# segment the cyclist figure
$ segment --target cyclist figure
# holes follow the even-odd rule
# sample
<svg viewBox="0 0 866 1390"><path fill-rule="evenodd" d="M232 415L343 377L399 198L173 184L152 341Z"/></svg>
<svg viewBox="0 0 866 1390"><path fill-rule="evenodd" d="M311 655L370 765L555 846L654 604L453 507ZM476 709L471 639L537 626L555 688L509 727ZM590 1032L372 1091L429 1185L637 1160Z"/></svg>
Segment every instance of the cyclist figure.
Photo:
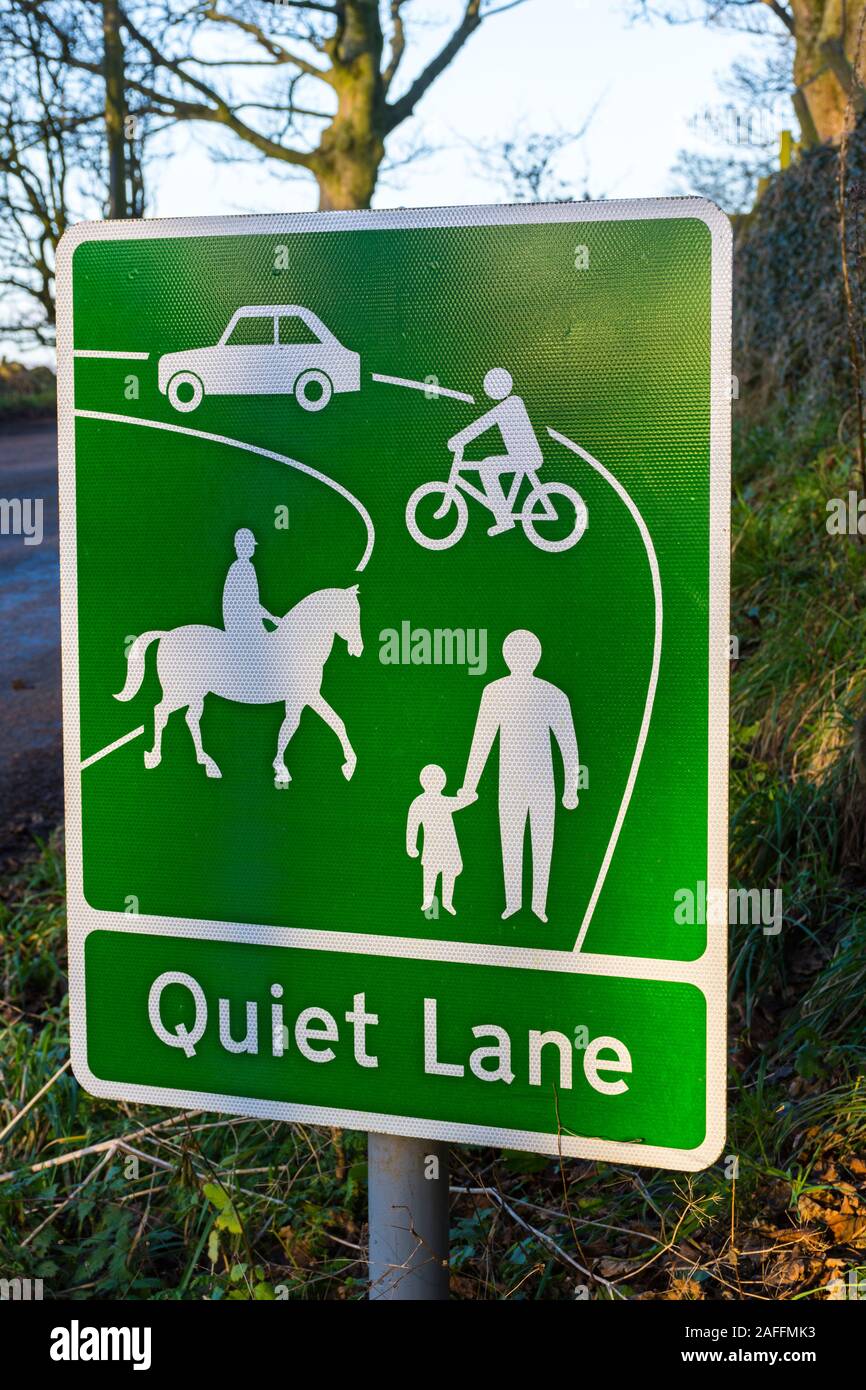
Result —
<svg viewBox="0 0 866 1390"><path fill-rule="evenodd" d="M479 472L496 524L487 531L492 536L513 528L515 524L511 503L502 488L501 475L512 472L516 475L513 494L516 499L520 478L534 474L542 465L544 460L523 400L512 392L513 381L509 372L503 368L493 368L486 373L483 384L486 395L498 403L478 419L453 436L448 442L448 448L462 459L465 446L490 429L499 428L506 450L504 455L493 455L478 462L471 461L466 466Z"/></svg>

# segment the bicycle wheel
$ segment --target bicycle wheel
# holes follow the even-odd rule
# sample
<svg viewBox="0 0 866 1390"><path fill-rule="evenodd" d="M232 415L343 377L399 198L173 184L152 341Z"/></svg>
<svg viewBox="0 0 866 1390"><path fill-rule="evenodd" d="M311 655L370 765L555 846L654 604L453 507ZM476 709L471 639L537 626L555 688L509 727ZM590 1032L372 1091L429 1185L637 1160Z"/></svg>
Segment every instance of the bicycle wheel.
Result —
<svg viewBox="0 0 866 1390"><path fill-rule="evenodd" d="M456 544L465 532L468 520L468 507L462 494L444 482L432 481L421 486L412 493L406 506L406 526L413 538L422 546L431 550L444 550ZM454 515L454 525L447 534L432 537L422 530L417 519L418 506L427 498L441 495L442 501L432 514L431 519Z"/></svg>
<svg viewBox="0 0 866 1390"><path fill-rule="evenodd" d="M525 532L534 545L547 552L560 552L572 547L580 540L586 529L588 521L586 504L578 493L568 485L553 482L538 485L527 498L520 516ZM556 534L562 530L564 517L555 505L554 498L562 499L569 510L574 510L574 523L566 535ZM535 506L545 498L553 510L552 516L543 510L539 513L534 511Z"/></svg>

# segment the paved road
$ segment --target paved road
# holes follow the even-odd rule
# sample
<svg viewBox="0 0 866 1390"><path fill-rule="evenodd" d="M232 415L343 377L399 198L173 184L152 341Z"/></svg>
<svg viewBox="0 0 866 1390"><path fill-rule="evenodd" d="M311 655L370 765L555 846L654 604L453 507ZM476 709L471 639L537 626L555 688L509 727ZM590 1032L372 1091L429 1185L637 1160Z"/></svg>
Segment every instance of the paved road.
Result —
<svg viewBox="0 0 866 1390"><path fill-rule="evenodd" d="M34 835L43 836L62 819L62 790L58 528L56 457L56 429L53 423L6 424L0 432L0 499L43 499L43 539L40 545L25 545L22 535L0 535L0 801L0 863L17 860L32 847Z"/></svg>

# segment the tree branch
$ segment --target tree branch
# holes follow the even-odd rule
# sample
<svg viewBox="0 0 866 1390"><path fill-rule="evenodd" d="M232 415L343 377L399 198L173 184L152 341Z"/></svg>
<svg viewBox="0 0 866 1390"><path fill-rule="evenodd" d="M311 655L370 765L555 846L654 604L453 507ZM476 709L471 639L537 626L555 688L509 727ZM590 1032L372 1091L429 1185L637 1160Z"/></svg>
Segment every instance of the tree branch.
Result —
<svg viewBox="0 0 866 1390"><path fill-rule="evenodd" d="M389 89L404 55L406 44L406 35L401 10L404 0L391 0L390 12L392 28L389 61L382 75L383 89L386 94Z"/></svg>
<svg viewBox="0 0 866 1390"><path fill-rule="evenodd" d="M129 34L150 58L155 69L163 68L205 98L205 102L194 102L163 92L127 74L126 87L144 97L149 104L142 113L154 112L178 120L198 120L223 125L266 156L283 162L311 168L311 158L309 153L288 148L256 130L238 117L223 97L207 83L188 72L182 65L182 61L168 57L130 20L124 8L120 8L121 19ZM41 17L49 26L61 45L64 61L67 65L97 76L102 74L101 64L90 62L74 52L68 34L50 17L43 12Z"/></svg>
<svg viewBox="0 0 866 1390"><path fill-rule="evenodd" d="M433 83L448 66L482 22L481 5L483 0L466 0L466 5L462 19L442 48L410 86L406 93L394 103L386 106L385 129L388 134L398 125L412 115L417 103Z"/></svg>
<svg viewBox="0 0 866 1390"><path fill-rule="evenodd" d="M793 14L782 4L777 0L763 0L788 30L792 37L795 33L795 20Z"/></svg>
<svg viewBox="0 0 866 1390"><path fill-rule="evenodd" d="M265 50L274 61L274 66L289 62L296 66L307 75L315 77L327 83L333 84L329 74L299 55L293 53L270 38L261 28L250 21L244 21L239 17L219 12L213 5L204 12L205 19L210 22L227 24L249 35ZM337 13L328 6L307 7L312 8L321 8ZM293 7L297 7L296 0L292 0Z"/></svg>

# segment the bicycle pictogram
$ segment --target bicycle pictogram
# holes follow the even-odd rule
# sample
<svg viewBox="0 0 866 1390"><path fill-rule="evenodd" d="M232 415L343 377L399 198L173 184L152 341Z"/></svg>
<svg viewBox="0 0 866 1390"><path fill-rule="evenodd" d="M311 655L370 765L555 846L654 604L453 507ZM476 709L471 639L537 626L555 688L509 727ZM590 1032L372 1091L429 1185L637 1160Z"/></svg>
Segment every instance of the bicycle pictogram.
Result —
<svg viewBox="0 0 866 1390"><path fill-rule="evenodd" d="M569 549L581 539L588 521L586 504L576 490L564 483L539 481L538 472L545 461L522 398L512 393L512 377L504 368L492 368L484 378L485 393L498 404L447 441L454 460L447 481L434 480L421 485L411 494L406 507L406 525L413 538L426 549L443 550L452 547L462 538L468 523L467 496L476 499L492 513L495 523L487 530L491 537L506 532L519 523L532 544L544 551L557 552ZM499 429L507 452L476 461L464 460L465 447L490 429ZM425 499L441 494L442 500L431 516L440 522L453 512L454 524L447 534L431 537L418 523L418 508ZM529 492L518 511L517 500L524 480L530 484ZM482 486L478 487L468 481L465 472L478 472ZM573 511L574 519L565 535L557 534ZM502 484L503 474L514 474L507 493ZM557 499L566 504L564 514L556 506Z"/></svg>

